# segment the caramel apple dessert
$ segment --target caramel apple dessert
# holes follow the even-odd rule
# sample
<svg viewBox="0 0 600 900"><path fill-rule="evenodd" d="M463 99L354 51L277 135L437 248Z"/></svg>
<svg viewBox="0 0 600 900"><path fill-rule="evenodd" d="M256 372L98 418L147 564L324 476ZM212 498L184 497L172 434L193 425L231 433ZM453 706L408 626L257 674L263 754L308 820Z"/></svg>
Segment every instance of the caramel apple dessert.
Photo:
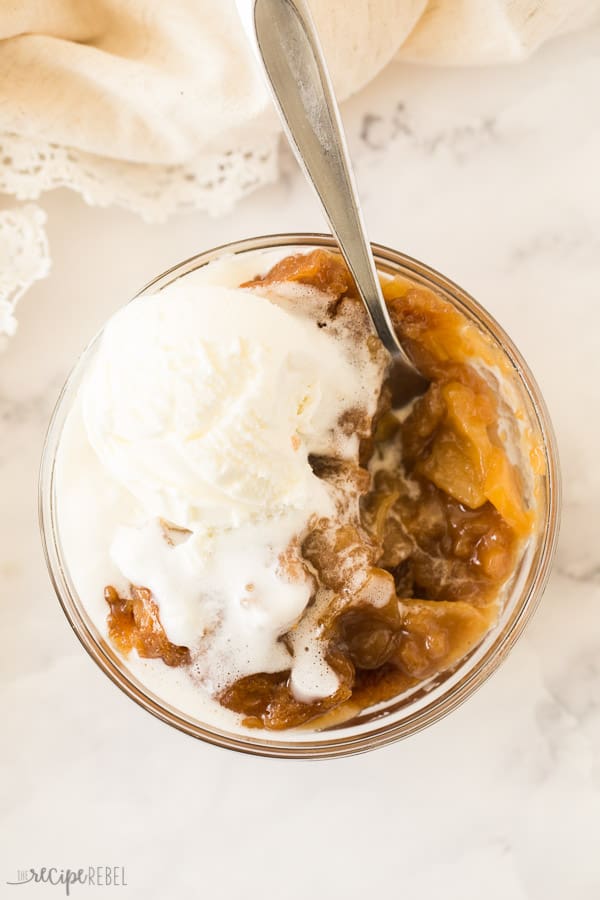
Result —
<svg viewBox="0 0 600 900"><path fill-rule="evenodd" d="M58 513L62 543L74 586L109 646L155 694L214 723L240 729L321 729L416 689L457 666L494 627L536 522L535 479L542 458L519 404L508 359L498 345L449 302L423 286L398 277L380 276L392 321L407 352L431 382L428 392L405 409L392 409L386 378L387 355L376 337L344 263L332 252L320 249L266 261L260 253L218 261L122 308L107 324L97 344L68 417L57 459Z"/></svg>

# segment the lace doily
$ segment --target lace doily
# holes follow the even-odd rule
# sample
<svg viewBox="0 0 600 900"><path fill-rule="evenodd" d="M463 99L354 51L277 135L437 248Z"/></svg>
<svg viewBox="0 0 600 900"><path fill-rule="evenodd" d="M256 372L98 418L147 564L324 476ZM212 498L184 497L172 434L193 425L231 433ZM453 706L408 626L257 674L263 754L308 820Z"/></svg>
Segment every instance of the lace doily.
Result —
<svg viewBox="0 0 600 900"><path fill-rule="evenodd" d="M16 331L17 324L14 313L17 302L34 281L46 277L50 268L50 261L44 225L46 218L44 211L31 203L20 208L0 211L0 345Z"/></svg>
<svg viewBox="0 0 600 900"><path fill-rule="evenodd" d="M276 180L278 174L277 159L278 135L274 133L253 142L252 147L220 153L202 153L184 165L168 165L136 163L113 159L54 144L35 142L15 134L0 134L0 191L24 200L36 199L45 191L66 186L80 193L87 203L98 206L118 205L136 213L149 222L163 221L176 212L195 209L217 216L228 212L243 197L257 188Z"/></svg>
<svg viewBox="0 0 600 900"><path fill-rule="evenodd" d="M47 190L64 187L77 191L88 204L102 207L116 205L135 212L148 222L161 222L178 211L199 210L215 216L225 214L243 197L259 187L276 180L278 173L278 135L268 135L251 149L227 151L219 155L204 153L182 166L132 163L98 156L71 148L35 142L14 134L0 135L0 191L21 200L34 200ZM42 209L31 203L21 207L0 211L0 349L16 329L15 308L19 299L34 281L45 277L50 269L50 258L44 226L46 216Z"/></svg>

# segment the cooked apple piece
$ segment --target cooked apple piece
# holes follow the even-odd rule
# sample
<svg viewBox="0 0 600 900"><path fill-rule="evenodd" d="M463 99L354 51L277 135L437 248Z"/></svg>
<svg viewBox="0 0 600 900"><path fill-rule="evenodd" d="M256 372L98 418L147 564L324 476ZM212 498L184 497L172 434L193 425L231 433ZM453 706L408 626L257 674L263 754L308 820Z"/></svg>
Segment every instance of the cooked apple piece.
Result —
<svg viewBox="0 0 600 900"><path fill-rule="evenodd" d="M108 629L109 637L125 656L135 649L139 656L145 658L160 658L168 666L174 667L190 664L190 655L188 647L176 645L169 641L160 621L159 611L150 591L144 587L131 586L131 597L120 597L115 588L109 585L104 592L105 599L111 609L108 618Z"/></svg>
<svg viewBox="0 0 600 900"><path fill-rule="evenodd" d="M306 254L297 254L286 257L272 267L264 276L258 277L241 285L243 287L251 287L286 282L298 282L312 286L336 299L346 295L356 296L356 288L353 280L341 257L323 250L318 249Z"/></svg>
<svg viewBox="0 0 600 900"><path fill-rule="evenodd" d="M463 657L478 644L496 620L497 608L495 604L482 608L476 608L462 601L430 601L416 599L403 601L400 605L403 625L402 638L393 659L408 674L416 678L425 678L448 667Z"/></svg>

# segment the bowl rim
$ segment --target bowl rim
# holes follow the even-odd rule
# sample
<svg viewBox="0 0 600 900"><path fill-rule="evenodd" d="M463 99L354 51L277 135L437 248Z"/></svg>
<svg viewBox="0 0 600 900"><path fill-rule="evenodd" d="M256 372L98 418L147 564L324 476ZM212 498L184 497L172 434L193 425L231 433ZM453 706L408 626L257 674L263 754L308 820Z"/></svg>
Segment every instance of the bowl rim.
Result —
<svg viewBox="0 0 600 900"><path fill-rule="evenodd" d="M341 736L334 731L312 732L313 737L297 742L271 737L248 736L197 723L152 695L125 667L115 651L93 635L82 604L69 582L68 571L59 547L54 496L55 459L68 409L63 405L94 344L102 333L102 329L83 350L66 379L51 416L42 451L38 489L38 509L42 545L51 582L68 622L87 653L115 685L140 706L162 721L187 734L216 746L256 756L309 759L334 758L353 755L387 745L416 733L445 717L469 698L503 662L536 610L548 580L557 543L560 523L561 485L557 444L549 414L537 382L519 350L497 321L469 294L451 280L419 260L375 242L372 247L379 269L389 267L445 293L455 305L480 322L501 345L517 374L542 438L547 473L544 521L541 525L537 562L531 583L517 605L509 627L501 632L482 658L467 671L449 690L408 718L395 722L390 718L375 719L375 727L361 734ZM309 232L262 235L222 244L183 260L151 279L132 299L149 294L223 256L282 248L320 247L337 250L337 243L331 235ZM455 666L458 674L464 666L464 658Z"/></svg>

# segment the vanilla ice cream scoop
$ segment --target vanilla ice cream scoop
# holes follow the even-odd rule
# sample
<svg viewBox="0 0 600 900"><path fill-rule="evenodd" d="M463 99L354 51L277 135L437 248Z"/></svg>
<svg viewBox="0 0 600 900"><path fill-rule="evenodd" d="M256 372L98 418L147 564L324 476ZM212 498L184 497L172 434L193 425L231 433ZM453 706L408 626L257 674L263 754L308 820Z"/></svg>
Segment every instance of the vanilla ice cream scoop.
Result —
<svg viewBox="0 0 600 900"><path fill-rule="evenodd" d="M307 506L310 491L323 491L308 462L309 452L347 454L353 448L340 446L339 414L352 403L371 407L377 398L378 380L365 379L348 349L319 329L314 320L288 312L254 291L210 285L191 285L179 280L155 295L135 300L118 312L106 326L93 364L83 386L83 414L89 441L109 474L137 498L147 516L161 517L184 528L236 526L244 521Z"/></svg>
<svg viewBox="0 0 600 900"><path fill-rule="evenodd" d="M83 592L101 603L104 587L110 583L126 596L132 584L148 588L157 606L162 626L170 642L189 648L194 681L212 696L245 675L293 670L293 691L304 701L331 695L339 680L325 656L319 630L297 636L302 648L296 655L281 637L297 627L315 591L313 574L300 555L302 539L313 519L336 521L346 500L342 486L314 475L310 454L358 463L360 433L367 433L379 398L387 358L365 338L365 314L360 304L347 304L335 314L330 297L307 285L265 284L255 289L226 286L244 280L249 274L207 267L202 276L178 279L159 292L136 299L113 315L98 341L69 418L60 466L68 487L61 499L61 517ZM81 530L81 505L95 510L92 524Z"/></svg>

